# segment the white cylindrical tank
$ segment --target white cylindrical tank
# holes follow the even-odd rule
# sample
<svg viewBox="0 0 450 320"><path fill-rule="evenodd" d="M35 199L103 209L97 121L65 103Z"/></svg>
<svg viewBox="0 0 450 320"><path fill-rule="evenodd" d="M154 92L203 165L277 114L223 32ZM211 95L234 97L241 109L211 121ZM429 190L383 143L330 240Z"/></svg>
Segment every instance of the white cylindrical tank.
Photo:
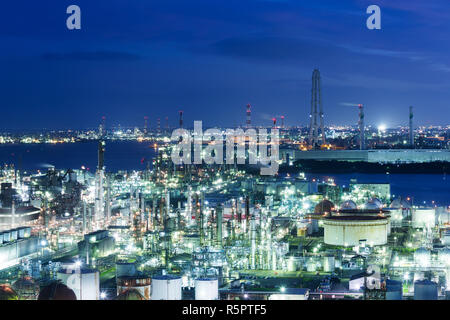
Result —
<svg viewBox="0 0 450 320"><path fill-rule="evenodd" d="M94 269L88 269L80 268L74 267L76 268L64 268L57 272L57 279L61 280L68 287L73 290L78 300L99 300L100 296L100 279L99 272Z"/></svg>
<svg viewBox="0 0 450 320"><path fill-rule="evenodd" d="M431 259L431 255L430 251L424 248L418 248L414 253L414 259L415 263L422 267L426 267L430 265Z"/></svg>
<svg viewBox="0 0 450 320"><path fill-rule="evenodd" d="M306 266L306 268L308 272L316 272L317 270L317 265L315 260L311 258L307 261Z"/></svg>
<svg viewBox="0 0 450 320"><path fill-rule="evenodd" d="M414 300L437 300L438 298L438 287L437 283L427 280L419 280L421 281L416 281L414 284Z"/></svg>
<svg viewBox="0 0 450 320"><path fill-rule="evenodd" d="M438 257L439 261L447 266L450 266L450 249L448 248L444 248L438 252Z"/></svg>
<svg viewBox="0 0 450 320"><path fill-rule="evenodd" d="M295 260L291 258L288 258L287 261L287 268L289 272L293 272L297 271L297 265Z"/></svg>
<svg viewBox="0 0 450 320"><path fill-rule="evenodd" d="M350 216L335 216L327 217L322 220L324 225L324 241L326 244L340 246L355 246L359 244L361 240L366 240L366 243L374 246L383 245L387 243L387 239L389 219L385 217L377 216L370 216L352 215Z"/></svg>
<svg viewBox="0 0 450 320"><path fill-rule="evenodd" d="M334 256L325 256L323 260L323 271L326 272L333 272L335 269L335 260Z"/></svg>
<svg viewBox="0 0 450 320"><path fill-rule="evenodd" d="M202 278L200 279L196 279L195 282L195 300L218 300L219 298L218 285L218 279L206 278Z"/></svg>
<svg viewBox="0 0 450 320"><path fill-rule="evenodd" d="M161 276L156 276L152 278L151 297L152 300L181 300L182 278L178 276L166 275Z"/></svg>
<svg viewBox="0 0 450 320"><path fill-rule="evenodd" d="M417 208L412 210L412 226L415 228L431 228L435 226L436 222L435 208Z"/></svg>

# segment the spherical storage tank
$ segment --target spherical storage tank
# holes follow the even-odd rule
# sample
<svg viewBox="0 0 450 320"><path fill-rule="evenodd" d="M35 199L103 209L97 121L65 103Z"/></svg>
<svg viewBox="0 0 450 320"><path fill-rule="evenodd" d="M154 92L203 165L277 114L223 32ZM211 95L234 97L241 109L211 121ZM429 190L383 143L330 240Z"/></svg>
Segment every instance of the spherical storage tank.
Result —
<svg viewBox="0 0 450 320"><path fill-rule="evenodd" d="M218 300L219 298L218 287L218 281L217 279L209 278L203 278L199 279L195 279L195 300Z"/></svg>
<svg viewBox="0 0 450 320"><path fill-rule="evenodd" d="M24 277L15 281L12 285L12 287L17 293L20 300L37 300L39 293L40 287L39 289L39 284L36 284L31 277Z"/></svg>
<svg viewBox="0 0 450 320"><path fill-rule="evenodd" d="M416 281L414 284L414 300L437 300L438 298L438 288L437 283L427 280L419 280L421 281Z"/></svg>
<svg viewBox="0 0 450 320"><path fill-rule="evenodd" d="M377 210L382 209L383 205L381 201L377 198L372 198L364 205L364 209Z"/></svg>
<svg viewBox="0 0 450 320"><path fill-rule="evenodd" d="M156 276L152 278L151 295L151 300L181 300L182 278L178 276L166 275L161 276Z"/></svg>
<svg viewBox="0 0 450 320"><path fill-rule="evenodd" d="M356 210L357 208L357 206L355 202L351 200L346 200L348 201L343 202L340 207L341 210Z"/></svg>
<svg viewBox="0 0 450 320"><path fill-rule="evenodd" d="M320 202L315 206L314 213L318 213L322 214L329 213L334 210L334 204L330 201L325 199Z"/></svg>

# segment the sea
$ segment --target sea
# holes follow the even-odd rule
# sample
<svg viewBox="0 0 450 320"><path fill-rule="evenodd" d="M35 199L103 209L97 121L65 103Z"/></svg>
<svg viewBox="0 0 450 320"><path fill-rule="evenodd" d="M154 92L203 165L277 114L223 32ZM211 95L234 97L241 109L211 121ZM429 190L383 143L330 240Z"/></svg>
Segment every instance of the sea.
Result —
<svg viewBox="0 0 450 320"><path fill-rule="evenodd" d="M83 166L95 172L97 164L97 141L87 142L56 144L30 144L0 145L0 164L14 164L16 168L24 172L32 173L38 170L45 172L49 167L53 166L58 169L78 169ZM353 178L359 183L391 183L391 194L396 197L400 196L413 198L414 204L428 205L450 206L450 177L442 174L361 174L357 173L347 174L307 174L308 178L325 179L332 177L338 185L347 186ZM125 141L106 141L105 164L107 171L130 170L145 170L156 154L153 144L149 142Z"/></svg>

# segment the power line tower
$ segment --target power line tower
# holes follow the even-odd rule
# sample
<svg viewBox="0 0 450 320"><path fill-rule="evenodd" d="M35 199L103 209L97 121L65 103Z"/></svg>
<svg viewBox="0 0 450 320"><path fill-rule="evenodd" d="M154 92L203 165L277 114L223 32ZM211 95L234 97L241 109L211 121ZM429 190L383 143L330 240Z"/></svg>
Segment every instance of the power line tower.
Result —
<svg viewBox="0 0 450 320"><path fill-rule="evenodd" d="M312 77L312 88L311 105L310 120L309 141L310 145L314 148L320 148L319 135L319 120L320 122L320 131L321 136L322 144L325 144L324 126L324 122L323 115L324 117L323 108L321 94L321 79L319 69L314 69Z"/></svg>

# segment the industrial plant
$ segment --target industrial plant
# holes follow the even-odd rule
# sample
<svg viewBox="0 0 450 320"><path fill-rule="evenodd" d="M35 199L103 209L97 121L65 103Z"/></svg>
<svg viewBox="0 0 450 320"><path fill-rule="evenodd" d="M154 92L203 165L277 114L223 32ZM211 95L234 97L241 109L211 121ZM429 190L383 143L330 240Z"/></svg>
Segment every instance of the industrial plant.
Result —
<svg viewBox="0 0 450 320"><path fill-rule="evenodd" d="M1 192L0 225L0 262L1 298L9 300L346 300L356 299L377 300L434 300L450 298L450 208L446 205L434 203L414 203L414 195L393 195L389 183L351 181L349 185L338 185L332 177L318 179L305 172L304 160L318 161L321 168L329 168L336 163L402 166L438 163L442 166L450 161L448 149L420 149L415 143L420 132L413 128L412 106L410 111L407 148L367 149L363 106L359 105L358 131L353 133L356 143L341 149L331 143L330 129L324 125L320 71L313 70L310 126L304 129L286 127L284 115L280 125L273 119L272 127L280 130L280 172L266 177L254 169L264 164L173 164L171 154L178 140L171 139L168 123L164 131L158 118L156 128L149 128L149 118L145 115L143 128L137 128L125 138L149 145L154 155L145 170L109 171L104 161L108 156L108 146L124 131L107 130L104 117L97 132L90 133L97 146L96 169L48 167L46 171L32 173L17 169L13 164L3 166L0 173ZM245 129L255 128L252 122L252 106L245 106ZM178 128L184 128L183 111L178 112Z"/></svg>

